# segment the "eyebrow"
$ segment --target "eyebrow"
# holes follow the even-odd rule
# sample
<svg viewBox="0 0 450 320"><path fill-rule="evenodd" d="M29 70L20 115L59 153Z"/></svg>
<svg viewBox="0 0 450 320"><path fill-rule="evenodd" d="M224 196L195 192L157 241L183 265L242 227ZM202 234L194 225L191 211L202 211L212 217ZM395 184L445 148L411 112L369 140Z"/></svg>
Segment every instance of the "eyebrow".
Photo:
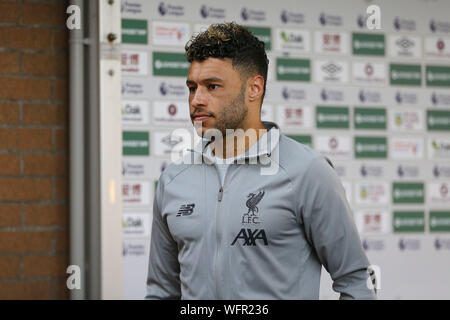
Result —
<svg viewBox="0 0 450 320"><path fill-rule="evenodd" d="M209 77L211 78L207 78L200 80L200 83L219 82L223 82L224 81L220 78L216 77ZM192 85L196 83L195 81L191 80L186 80L186 85Z"/></svg>

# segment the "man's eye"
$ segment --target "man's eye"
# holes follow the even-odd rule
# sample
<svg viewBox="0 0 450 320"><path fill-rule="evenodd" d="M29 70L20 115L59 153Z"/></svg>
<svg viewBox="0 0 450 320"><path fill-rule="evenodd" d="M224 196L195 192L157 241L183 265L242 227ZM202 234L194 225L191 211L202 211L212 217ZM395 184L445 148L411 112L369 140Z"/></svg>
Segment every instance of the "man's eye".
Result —
<svg viewBox="0 0 450 320"><path fill-rule="evenodd" d="M211 84L207 86L209 87L208 88L212 90L217 89L219 86L215 84Z"/></svg>
<svg viewBox="0 0 450 320"><path fill-rule="evenodd" d="M189 87L188 90L189 88L189 92L194 93L196 89L195 87Z"/></svg>

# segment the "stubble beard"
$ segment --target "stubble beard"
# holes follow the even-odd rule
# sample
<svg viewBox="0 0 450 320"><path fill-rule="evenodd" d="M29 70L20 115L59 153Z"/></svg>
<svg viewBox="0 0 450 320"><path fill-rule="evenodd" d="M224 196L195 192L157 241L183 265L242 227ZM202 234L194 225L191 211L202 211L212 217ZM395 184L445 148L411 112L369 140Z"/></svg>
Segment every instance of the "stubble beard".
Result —
<svg viewBox="0 0 450 320"><path fill-rule="evenodd" d="M241 90L237 97L231 101L228 105L224 106L218 114L216 128L221 132L223 137L226 137L226 129L231 129L235 130L242 127L243 122L246 117L248 113L248 109L245 103L245 88L241 88Z"/></svg>

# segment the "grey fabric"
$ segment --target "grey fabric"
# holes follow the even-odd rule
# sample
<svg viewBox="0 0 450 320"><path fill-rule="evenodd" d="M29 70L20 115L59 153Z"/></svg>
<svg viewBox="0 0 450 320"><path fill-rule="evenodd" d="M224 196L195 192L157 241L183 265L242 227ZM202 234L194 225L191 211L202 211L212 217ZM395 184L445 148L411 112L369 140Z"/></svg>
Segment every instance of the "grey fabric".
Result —
<svg viewBox="0 0 450 320"><path fill-rule="evenodd" d="M222 194L217 170L213 162L198 164L170 164L161 175L155 195L146 299L319 299L321 265L329 272L333 280L333 289L340 294L340 299L376 299L374 292L366 287L369 262L362 247L342 185L334 170L322 156L310 148L278 133L276 141L260 147L257 155L259 163L230 164L226 176ZM273 164L278 165L278 171L272 175L261 175L261 168ZM269 130L279 130L274 123L263 123ZM205 153L192 151L196 157L206 157Z"/></svg>

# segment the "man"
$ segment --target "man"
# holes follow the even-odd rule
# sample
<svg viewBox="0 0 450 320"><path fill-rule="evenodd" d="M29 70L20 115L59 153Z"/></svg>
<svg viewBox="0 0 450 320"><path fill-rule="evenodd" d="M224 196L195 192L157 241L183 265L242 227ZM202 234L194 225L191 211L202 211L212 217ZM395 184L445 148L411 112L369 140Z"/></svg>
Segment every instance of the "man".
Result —
<svg viewBox="0 0 450 320"><path fill-rule="evenodd" d="M367 285L369 263L362 248L341 183L332 168L322 156L308 147L280 134L275 123L261 122L260 116L267 78L268 62L263 43L245 28L233 23L213 25L186 44L186 56L191 64L187 80L191 117L204 141L191 155L192 163L171 164L161 175L155 195L151 244L146 299L319 299L321 265L325 267L333 279L333 288L343 298L374 299L374 295ZM275 165L278 169L262 174L263 169ZM255 133L242 135L242 131Z"/></svg>

